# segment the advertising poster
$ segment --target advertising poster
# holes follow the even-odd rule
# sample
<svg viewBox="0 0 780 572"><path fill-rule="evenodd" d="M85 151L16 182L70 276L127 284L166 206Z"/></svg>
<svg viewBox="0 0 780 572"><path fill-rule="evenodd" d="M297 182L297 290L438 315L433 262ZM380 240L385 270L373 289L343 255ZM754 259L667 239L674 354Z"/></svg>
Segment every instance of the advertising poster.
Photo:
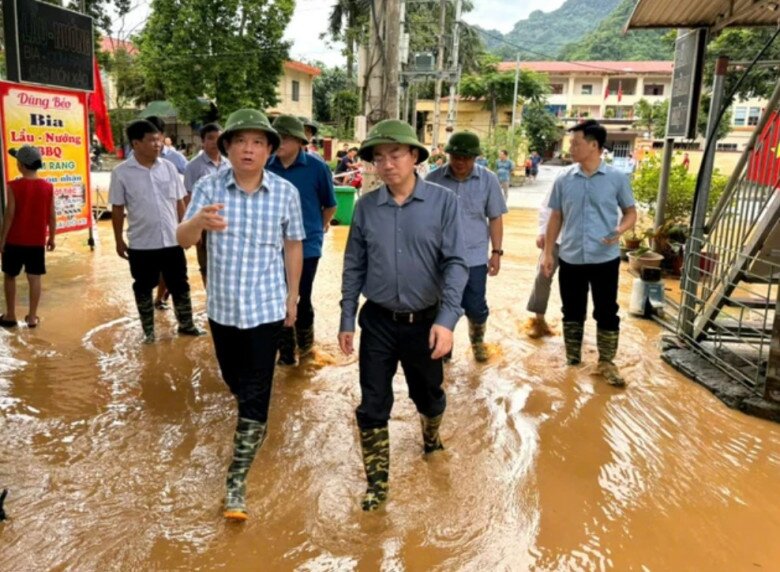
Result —
<svg viewBox="0 0 780 572"><path fill-rule="evenodd" d="M86 93L35 87L0 81L0 122L2 129L4 175L8 181L19 176L15 160L8 154L8 150L27 144L37 147L41 152L43 159L43 167L39 172L39 176L51 182L54 186L58 233L87 229L91 224L91 209L89 188L89 148L86 97Z"/></svg>

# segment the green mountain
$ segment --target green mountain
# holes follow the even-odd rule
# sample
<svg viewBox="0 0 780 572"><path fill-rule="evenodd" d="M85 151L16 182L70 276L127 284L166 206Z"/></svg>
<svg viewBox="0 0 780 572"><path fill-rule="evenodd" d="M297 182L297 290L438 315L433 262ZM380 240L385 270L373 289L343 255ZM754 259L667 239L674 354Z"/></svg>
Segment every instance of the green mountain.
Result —
<svg viewBox="0 0 780 572"><path fill-rule="evenodd" d="M647 30L631 31L624 35L623 29L634 8L636 0L622 0L618 6L592 31L580 39L566 45L559 53L560 60L575 61L580 60L605 61L673 60L674 56L674 33L667 30Z"/></svg>
<svg viewBox="0 0 780 572"><path fill-rule="evenodd" d="M566 0L560 8L551 12L533 11L526 20L517 21L512 31L502 36L499 32L485 30L481 35L487 49L506 60L514 60L519 52L521 60L552 60L559 59L559 54L562 48L571 42L579 40L595 30L604 19L608 17L619 4L621 0ZM493 37L503 38L504 42ZM508 42L518 47L504 43Z"/></svg>

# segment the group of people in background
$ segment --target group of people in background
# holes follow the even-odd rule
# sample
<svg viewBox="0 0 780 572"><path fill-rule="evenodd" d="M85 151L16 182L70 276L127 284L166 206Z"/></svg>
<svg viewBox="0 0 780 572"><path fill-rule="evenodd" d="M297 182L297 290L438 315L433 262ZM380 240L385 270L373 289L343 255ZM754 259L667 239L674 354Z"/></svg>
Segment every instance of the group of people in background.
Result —
<svg viewBox="0 0 780 572"><path fill-rule="evenodd" d="M275 365L293 366L312 352L315 338L312 295L322 249L336 206L332 172L311 146L317 124L286 114L271 121L260 111L244 108L229 115L225 127L211 123L201 129L202 152L188 162L164 140L164 124L155 117L132 121L125 130L133 153L112 172L109 197L117 255L128 261L144 343L156 342L153 291L162 280L172 299L180 336L201 336L206 333L194 323L185 249L195 246L200 273L206 289L206 310L215 353L224 382L236 400L238 414L225 486L224 517L236 521L247 520L246 486L248 472L267 435L269 409ZM354 353L356 326L362 329L358 351L361 398L355 412L367 485L361 504L364 511L374 511L386 502L389 490L390 436L388 426L394 399L392 382L400 362L411 398L420 416L423 456L445 448L439 431L445 415L444 364L452 357L453 331L465 313L471 350L476 363L488 362L491 353L485 342L489 313L487 295L488 279L501 273L507 192L514 165L505 150L500 152L495 173L486 167L480 137L468 131L453 133L445 147L434 150L442 164L422 178L417 168L433 155L408 123L389 119L374 126L359 147L347 147L336 170L353 170L360 161L372 165L382 184L357 200L344 254L338 345L345 356ZM628 179L601 159L607 131L593 120L571 128L573 165L557 179L542 209L536 246L542 251L528 310L535 315L531 336L551 335L545 319L553 274L558 268L567 365L580 364L588 292L593 298L600 371L609 385L626 385L615 364L619 333L617 296L620 236L635 224L636 211ZM33 147L13 150L23 177L11 184L1 243L7 307L0 326L15 326L14 281L23 266L40 293L44 248L53 249L55 224L52 188L34 176L41 162ZM32 297L28 325L35 327L37 298Z"/></svg>

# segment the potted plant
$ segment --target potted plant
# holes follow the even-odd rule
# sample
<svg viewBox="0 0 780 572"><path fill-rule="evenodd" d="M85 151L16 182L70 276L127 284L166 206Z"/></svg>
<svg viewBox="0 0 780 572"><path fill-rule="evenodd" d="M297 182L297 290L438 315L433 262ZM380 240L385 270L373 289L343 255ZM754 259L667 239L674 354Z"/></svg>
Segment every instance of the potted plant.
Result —
<svg viewBox="0 0 780 572"><path fill-rule="evenodd" d="M671 221L654 229L645 232L652 246L654 251L663 256L663 262L662 266L673 274L679 276L682 271L684 256L683 257L684 246L689 234L689 230L687 226Z"/></svg>
<svg viewBox="0 0 780 572"><path fill-rule="evenodd" d="M623 237L623 242L625 247L628 252L633 251L637 249L641 246L643 239L642 235L637 235L635 228L632 227L632 229L626 232Z"/></svg>
<svg viewBox="0 0 780 572"><path fill-rule="evenodd" d="M637 272L640 272L642 267L646 266L659 268L664 257L656 252L647 247L641 247L628 253L629 265L631 269Z"/></svg>

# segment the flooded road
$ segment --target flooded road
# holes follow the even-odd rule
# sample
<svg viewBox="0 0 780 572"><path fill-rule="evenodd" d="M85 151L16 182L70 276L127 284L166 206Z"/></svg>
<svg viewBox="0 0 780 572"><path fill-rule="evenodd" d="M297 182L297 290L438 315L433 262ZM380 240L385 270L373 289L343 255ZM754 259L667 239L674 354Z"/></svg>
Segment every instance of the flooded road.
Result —
<svg viewBox="0 0 780 572"><path fill-rule="evenodd" d="M424 461L418 419L401 378L397 378L391 433L390 498L384 510L365 515L359 505L365 486L353 411L359 400L356 360L343 358L336 347L341 261L347 228L335 228L328 234L315 288L317 357L296 369L277 369L267 439L249 475L249 521L241 526L222 521L221 504L235 418L233 399L220 380L210 338L179 338L171 311L157 313L158 343L144 347L126 262L115 256L109 224L100 223L101 243L93 254L80 244L84 235L63 236L49 262L39 329L0 330L0 487L11 490L5 508L11 519L0 525L0 571L69 570L298 570L303 571L402 570L778 570L780 559L780 427L727 409L714 397L661 362L657 345L662 331L653 323L625 317L618 362L631 386L617 391L595 376L595 324L587 322L583 367L566 368L561 336L534 342L522 334L526 303L535 270L535 211L514 209L506 221L505 258L500 276L489 280L491 360L480 367L472 361L464 321L458 326L453 363L447 367L448 410L441 431L447 451ZM204 292L190 251L190 275L198 320L204 323ZM626 316L631 278L623 274L621 296L622 315ZM551 318L560 315L557 291L551 302Z"/></svg>

